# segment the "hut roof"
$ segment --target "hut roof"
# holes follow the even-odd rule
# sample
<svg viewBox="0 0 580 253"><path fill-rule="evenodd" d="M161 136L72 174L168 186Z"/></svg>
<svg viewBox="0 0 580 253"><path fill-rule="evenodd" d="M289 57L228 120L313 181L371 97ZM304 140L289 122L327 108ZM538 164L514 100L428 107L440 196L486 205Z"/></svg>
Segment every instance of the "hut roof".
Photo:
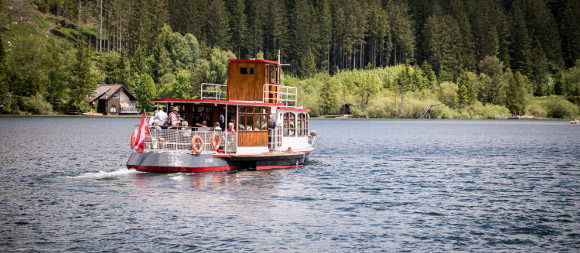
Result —
<svg viewBox="0 0 580 253"><path fill-rule="evenodd" d="M110 85L102 84L97 87L97 88L93 93L92 95L88 96L89 101L91 102L99 99L103 99L107 100L111 98L112 98L113 94L117 93L117 91L121 90L125 92L128 97L132 100L137 100L137 98L122 85L120 84L114 84Z"/></svg>

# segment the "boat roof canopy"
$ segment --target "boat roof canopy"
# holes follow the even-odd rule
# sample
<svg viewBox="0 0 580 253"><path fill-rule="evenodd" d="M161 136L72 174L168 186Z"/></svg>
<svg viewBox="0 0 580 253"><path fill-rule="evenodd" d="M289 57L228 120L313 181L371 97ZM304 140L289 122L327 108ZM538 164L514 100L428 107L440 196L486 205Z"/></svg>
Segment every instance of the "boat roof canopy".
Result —
<svg viewBox="0 0 580 253"><path fill-rule="evenodd" d="M263 60L245 59L230 59L227 61L234 62L254 62L267 63L280 65L277 61Z"/></svg>
<svg viewBox="0 0 580 253"><path fill-rule="evenodd" d="M174 103L189 104L193 103L194 104L214 104L235 105L258 106L284 106L284 104L282 103L264 103L256 102L236 101L218 100L196 99L169 99L157 98L155 99L151 99L152 102Z"/></svg>

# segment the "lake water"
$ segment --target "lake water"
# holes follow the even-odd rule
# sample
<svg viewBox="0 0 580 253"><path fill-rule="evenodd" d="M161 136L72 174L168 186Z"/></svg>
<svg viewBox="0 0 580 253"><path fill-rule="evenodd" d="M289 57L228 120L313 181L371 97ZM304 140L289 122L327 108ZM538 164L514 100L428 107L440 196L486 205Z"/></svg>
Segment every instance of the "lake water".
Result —
<svg viewBox="0 0 580 253"><path fill-rule="evenodd" d="M160 174L129 171L124 167L130 152L130 135L140 118L0 117L0 251L56 251L63 252L112 251L118 252L217 251L236 252L240 251L305 252L450 251L567 252L580 250L580 127L560 121L334 120L311 120L310 128L319 132L310 164L296 169L193 174Z"/></svg>

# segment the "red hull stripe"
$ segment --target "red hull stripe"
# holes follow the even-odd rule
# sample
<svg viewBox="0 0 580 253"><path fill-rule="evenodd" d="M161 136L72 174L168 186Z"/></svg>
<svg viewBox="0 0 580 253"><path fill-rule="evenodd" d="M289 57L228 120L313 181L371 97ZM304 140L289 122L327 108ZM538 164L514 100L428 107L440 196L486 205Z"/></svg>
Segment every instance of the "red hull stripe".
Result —
<svg viewBox="0 0 580 253"><path fill-rule="evenodd" d="M231 157L231 155L223 154L214 154L211 156L216 157L224 158Z"/></svg>
<svg viewBox="0 0 580 253"><path fill-rule="evenodd" d="M300 151L298 152L307 153L311 153L315 150L313 148L312 150L306 151Z"/></svg>
<svg viewBox="0 0 580 253"><path fill-rule="evenodd" d="M258 166L257 165L256 170L263 170L278 169L282 169L298 167L302 167L304 165L291 165L287 166Z"/></svg>
<svg viewBox="0 0 580 253"><path fill-rule="evenodd" d="M180 167L158 166L128 166L129 169L134 169L140 171L164 172L209 172L222 171L240 169L241 167L240 166L236 166L228 167L230 166L212 167Z"/></svg>

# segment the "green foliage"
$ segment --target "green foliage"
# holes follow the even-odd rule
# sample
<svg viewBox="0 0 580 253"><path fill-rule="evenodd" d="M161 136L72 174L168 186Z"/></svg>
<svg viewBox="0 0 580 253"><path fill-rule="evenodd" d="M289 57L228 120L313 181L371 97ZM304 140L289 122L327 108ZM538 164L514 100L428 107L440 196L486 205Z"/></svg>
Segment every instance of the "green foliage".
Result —
<svg viewBox="0 0 580 253"><path fill-rule="evenodd" d="M131 80L130 75L129 64L126 60L125 57L113 51L113 52L101 56L98 60L97 65L100 70L104 72L105 78L104 82L108 84L121 84L131 88L129 84L130 84Z"/></svg>
<svg viewBox="0 0 580 253"><path fill-rule="evenodd" d="M514 114L524 111L527 105L526 100L526 88L525 90L527 80L518 70L512 77L509 82L509 86L507 94L506 107Z"/></svg>
<svg viewBox="0 0 580 253"><path fill-rule="evenodd" d="M563 92L568 100L576 103L580 103L580 59L576 62L576 66L570 69L562 74L561 83L563 87Z"/></svg>
<svg viewBox="0 0 580 253"><path fill-rule="evenodd" d="M14 95L21 96L32 96L43 93L45 88L43 84L47 82L46 63L47 55L46 53L44 40L37 37L29 36L27 37L20 38L14 42L8 62L9 69L8 72L8 77L10 80L10 90Z"/></svg>
<svg viewBox="0 0 580 253"><path fill-rule="evenodd" d="M196 84L204 83L208 83L225 84L227 80L227 73L228 59L232 59L235 58L234 54L229 51L224 51L217 47L212 49L210 54L209 59L202 59L200 64L193 75L193 79Z"/></svg>
<svg viewBox="0 0 580 253"><path fill-rule="evenodd" d="M570 102L559 96L554 96L545 104L547 111L547 116L553 118L574 118L578 113L578 107Z"/></svg>
<svg viewBox="0 0 580 253"><path fill-rule="evenodd" d="M71 87L70 103L73 107L80 111L84 112L88 111L89 107L85 107L89 104L85 98L93 92L96 87L95 79L94 74L91 69L91 52L84 41L81 41L77 50L76 57L75 67L72 73L74 79L72 89Z"/></svg>
<svg viewBox="0 0 580 253"><path fill-rule="evenodd" d="M191 75L189 71L185 70L180 70L177 75L177 79L173 85L173 93L172 98L181 99L191 99L192 97L190 94L190 77Z"/></svg>
<svg viewBox="0 0 580 253"><path fill-rule="evenodd" d="M46 101L42 95L38 94L28 97L21 97L21 107L23 111L29 112L35 114L47 115L52 113L52 105Z"/></svg>
<svg viewBox="0 0 580 253"><path fill-rule="evenodd" d="M8 82L7 78L7 74L6 53L4 49L4 44L2 40L2 36L0 36L0 105L4 105L6 100L10 97L9 90Z"/></svg>
<svg viewBox="0 0 580 253"><path fill-rule="evenodd" d="M142 109L146 110L154 106L154 102L149 101L157 96L157 89L153 80L152 77L147 74L140 76L135 76L137 81L134 87L133 92L137 96L138 100L138 106Z"/></svg>
<svg viewBox="0 0 580 253"><path fill-rule="evenodd" d="M324 81L324 85L320 95L321 103L322 113L327 114L336 114L340 106L339 102L338 93L338 89L340 84L337 78L331 78L328 76Z"/></svg>

